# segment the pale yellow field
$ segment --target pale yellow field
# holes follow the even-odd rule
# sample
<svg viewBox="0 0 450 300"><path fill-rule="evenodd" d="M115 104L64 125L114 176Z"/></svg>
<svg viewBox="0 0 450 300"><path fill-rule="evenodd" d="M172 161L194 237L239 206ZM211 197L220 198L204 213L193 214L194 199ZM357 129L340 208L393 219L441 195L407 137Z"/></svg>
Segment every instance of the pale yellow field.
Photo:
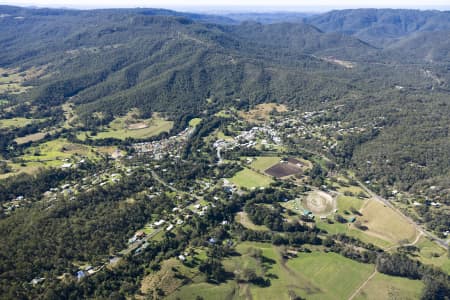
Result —
<svg viewBox="0 0 450 300"><path fill-rule="evenodd" d="M375 200L365 200L369 202L365 205L361 211L363 215L362 217L358 217L362 224L368 227L368 230L364 233L396 244L401 241L406 241L412 242L417 237L417 233L413 225L411 224L400 215L390 208Z"/></svg>
<svg viewBox="0 0 450 300"><path fill-rule="evenodd" d="M246 121L258 123L259 122L266 121L270 118L270 114L272 111L283 112L287 111L287 107L286 106L282 104L272 103L263 103L265 104L260 104L255 107L254 109L250 110L247 112L239 112L239 116L246 120Z"/></svg>
<svg viewBox="0 0 450 300"><path fill-rule="evenodd" d="M245 227L252 230L259 231L268 231L268 228L265 226L261 225L257 225L252 222L249 218L246 212L240 212L236 214L235 220L241 224Z"/></svg>
<svg viewBox="0 0 450 300"><path fill-rule="evenodd" d="M354 299L371 299L375 300L384 299L409 299L411 300L420 298L421 292L423 288L423 283L419 280L413 280L405 278L399 277L388 276L383 274L377 273L363 288L360 292Z"/></svg>
<svg viewBox="0 0 450 300"><path fill-rule="evenodd" d="M39 132L38 133L32 134L22 137L16 138L15 140L19 145L22 144L32 141L37 141L42 139L45 137L45 133Z"/></svg>

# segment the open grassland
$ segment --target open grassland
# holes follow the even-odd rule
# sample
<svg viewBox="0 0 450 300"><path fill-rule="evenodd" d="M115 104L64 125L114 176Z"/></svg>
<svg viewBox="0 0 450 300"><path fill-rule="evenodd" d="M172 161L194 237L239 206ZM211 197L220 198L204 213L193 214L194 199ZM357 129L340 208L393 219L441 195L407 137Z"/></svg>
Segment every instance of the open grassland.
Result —
<svg viewBox="0 0 450 300"><path fill-rule="evenodd" d="M81 132L76 136L83 141L88 136L93 139L99 139L114 138L124 140L127 138L143 139L158 135L163 132L169 132L173 125L173 121L165 120L156 114L152 118L141 120L131 120L128 116L117 118L110 123L109 126L100 131L94 135L90 132Z"/></svg>
<svg viewBox="0 0 450 300"><path fill-rule="evenodd" d="M346 233L347 234L349 230L349 225L347 224L343 224L338 222L332 221L334 222L333 224L329 224L326 220L317 220L316 223L316 225L319 229L324 230L330 234ZM332 219L332 217L329 217L329 219Z"/></svg>
<svg viewBox="0 0 450 300"><path fill-rule="evenodd" d="M364 215L358 218L362 224L368 227L368 230L364 233L396 244L401 241L407 241L412 242L416 237L417 233L413 225L412 225L400 215L389 207L384 206L381 202L371 199L363 208L360 212Z"/></svg>
<svg viewBox="0 0 450 300"><path fill-rule="evenodd" d="M319 229L324 230L330 234L334 234L343 233L350 236L357 238L366 243L371 243L381 248L386 249L395 245L395 243L387 240L382 236L377 236L355 228L352 224L349 223L343 224L335 221L331 224L326 221L328 220L317 220L316 225ZM329 219L333 219L330 216Z"/></svg>
<svg viewBox="0 0 450 300"><path fill-rule="evenodd" d="M373 271L373 265L359 263L350 259L345 258L335 253L330 253L315 252L311 253L300 253L297 259L293 259L288 261L287 265L292 269L306 277L311 283L319 289L317 292L302 294L308 299L347 299L370 275Z"/></svg>
<svg viewBox="0 0 450 300"><path fill-rule="evenodd" d="M255 169L260 171L264 171L269 168L278 163L279 163L281 158L276 156L259 156L261 157L257 157L252 161L250 166Z"/></svg>
<svg viewBox="0 0 450 300"><path fill-rule="evenodd" d="M338 213L346 218L353 216L364 225L368 227L368 230L362 230L358 229L352 224L341 224L335 221L334 224L330 224L325 220L318 220L316 225L320 228L325 230L330 233L343 233L357 238L367 243L371 243L377 246L385 249L406 241L413 242L417 235L415 228L400 215L392 209L373 199L360 199L357 195L362 191L359 187L353 186L344 187L339 186L338 191L341 193L350 192L355 196L346 196L341 194L337 198L337 203ZM353 208L361 212L362 216L355 215L351 212Z"/></svg>
<svg viewBox="0 0 450 300"><path fill-rule="evenodd" d="M167 299L173 299L171 300L179 299L194 300L198 299L197 297L201 295L204 299L244 299L235 294L239 287L239 286L235 281L224 284L216 285L204 282L196 283L190 285L186 285L182 287L175 293L169 296Z"/></svg>
<svg viewBox="0 0 450 300"><path fill-rule="evenodd" d="M10 69L0 68L0 93L15 94L19 94L24 92L31 88L30 86L24 86L23 83L27 80L41 76L45 70L45 68L38 69L33 67L27 70L21 72L17 69Z"/></svg>
<svg viewBox="0 0 450 300"><path fill-rule="evenodd" d="M55 140L49 141L34 147L31 147L26 150L26 154L22 157L25 161L40 161L44 162L49 161L60 161L67 158L71 157L73 155L90 156L94 155L90 147L85 145L71 143L64 139L57 139Z"/></svg>
<svg viewBox="0 0 450 300"><path fill-rule="evenodd" d="M366 193L358 186L351 185L349 186L341 186L338 188L338 192L342 193L349 192L356 196L360 193Z"/></svg>
<svg viewBox="0 0 450 300"><path fill-rule="evenodd" d="M352 207L356 209L356 210L360 210L365 201L369 201L368 200L364 200L356 198L357 197L340 195L337 198L337 207L340 212L346 211L350 211Z"/></svg>
<svg viewBox="0 0 450 300"><path fill-rule="evenodd" d="M16 143L20 145L21 144L25 144L23 143L38 141L44 138L46 134L42 132L37 132L39 133L36 133L24 136L25 137L20 137L15 139Z"/></svg>
<svg viewBox="0 0 450 300"><path fill-rule="evenodd" d="M224 131L218 130L216 136L217 134L217 139L220 139L228 141L232 141L233 139L233 137L225 135L223 132Z"/></svg>
<svg viewBox="0 0 450 300"><path fill-rule="evenodd" d="M163 262L159 271L154 272L144 277L141 283L140 292L145 295L149 295L152 299L157 296L157 289L161 289L166 295L171 294L177 289L183 285L183 276L190 278L194 277L198 272L194 269L189 268L183 265L179 260L173 258Z"/></svg>
<svg viewBox="0 0 450 300"><path fill-rule="evenodd" d="M358 299L361 300L365 299L369 300L390 299L411 299L409 300L419 299L423 288L423 283L419 280L412 280L405 278L389 276L383 274L377 273L362 289L356 296L354 299Z"/></svg>
<svg viewBox="0 0 450 300"><path fill-rule="evenodd" d="M36 172L40 168L44 168L46 165L44 163L34 162L30 162L23 165L16 163L8 163L8 164L12 169L12 171L8 173L2 174L0 174L0 179L3 179L12 176L16 175L23 172L23 173L32 174Z"/></svg>
<svg viewBox="0 0 450 300"><path fill-rule="evenodd" d="M415 245L420 249L418 258L424 263L434 265L440 267L445 272L450 275L450 260L447 251L435 243L424 237L421 237L420 241Z"/></svg>
<svg viewBox="0 0 450 300"><path fill-rule="evenodd" d="M351 225L349 225L348 230L346 234L353 237L357 238L366 243L371 243L383 249L387 249L396 245L397 245L397 243L386 238L385 236L381 235L376 235L369 231L362 231Z"/></svg>
<svg viewBox="0 0 450 300"><path fill-rule="evenodd" d="M43 143L37 146L30 147L25 150L25 154L20 157L23 161L22 163L12 163L10 164L14 171L6 175L10 176L21 172L32 173L40 168L51 167L59 167L66 162L65 161L73 156L83 157L87 157L94 160L98 155L94 148L84 145L71 143L66 140L61 138Z"/></svg>
<svg viewBox="0 0 450 300"><path fill-rule="evenodd" d="M229 180L233 183L240 187L242 187L250 189L258 187L265 187L269 185L272 183L272 179L264 175L258 173L254 171L247 168L244 168L244 169L238 172L231 178Z"/></svg>
<svg viewBox="0 0 450 300"><path fill-rule="evenodd" d="M34 121L38 122L41 119L30 119L19 117L15 117L17 118L7 119L0 119L0 129L3 128L17 128L24 127L29 124L30 124Z"/></svg>
<svg viewBox="0 0 450 300"><path fill-rule="evenodd" d="M272 111L280 112L284 112L288 111L286 106L282 104L272 103L263 103L265 104L260 104L255 107L255 108L250 110L246 112L239 112L239 116L249 122L257 123L266 121L270 119L270 115Z"/></svg>
<svg viewBox="0 0 450 300"><path fill-rule="evenodd" d="M364 231L357 229L350 223L343 224L335 221L331 224L326 221L328 220L317 220L316 225L319 229L324 230L330 234L334 234L343 233L350 236L357 238L366 243L371 243L381 248L386 249L395 245L394 242L388 241L382 236L378 236L372 235ZM330 216L329 219L333 219Z"/></svg>
<svg viewBox="0 0 450 300"><path fill-rule="evenodd" d="M245 227L252 230L259 231L267 231L269 230L266 226L262 225L257 225L252 222L249 218L247 213L245 212L238 212L235 217L236 222L237 222L241 224Z"/></svg>
<svg viewBox="0 0 450 300"><path fill-rule="evenodd" d="M191 127L195 127L203 120L200 118L194 118L189 121L189 126Z"/></svg>
<svg viewBox="0 0 450 300"><path fill-rule="evenodd" d="M177 292L171 295L168 299L194 299L198 296L209 299L291 299L296 295L308 299L346 299L369 277L373 270L373 265L362 264L333 253L314 252L310 253L300 253L297 258L293 258L286 261L282 259L279 248L267 243L245 242L235 248L240 255L234 256L224 260L225 269L229 272L241 272L245 269L254 270L256 274L260 275L264 272L271 275L271 286L266 288L247 283L239 283L233 279L219 285L215 285L207 283L195 283L181 287ZM251 254L258 248L262 253L262 258L256 258Z"/></svg>

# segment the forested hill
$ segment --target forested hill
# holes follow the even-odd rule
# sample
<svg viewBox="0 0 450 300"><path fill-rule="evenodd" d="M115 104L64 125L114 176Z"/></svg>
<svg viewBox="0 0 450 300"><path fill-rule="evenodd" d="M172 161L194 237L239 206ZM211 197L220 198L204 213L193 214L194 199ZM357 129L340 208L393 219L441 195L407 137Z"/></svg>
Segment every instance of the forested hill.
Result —
<svg viewBox="0 0 450 300"><path fill-rule="evenodd" d="M418 32L425 32L429 34L436 31L446 31L450 30L450 11L427 11L396 9L355 9L351 10L342 10L332 11L328 13L317 15L307 19L306 22L313 25L326 32L339 32L355 36L374 45L381 47L397 41L403 37Z"/></svg>
<svg viewBox="0 0 450 300"><path fill-rule="evenodd" d="M126 113L132 107L141 108L147 115L154 111L165 111L178 115L181 111L195 114L204 109L208 96L222 103L239 98L243 104L265 101L285 101L307 95L313 101L341 96L345 93L339 74L342 69L323 60L318 56L336 56L344 58L361 58L374 48L352 37L334 33L326 34L307 24L287 24L261 25L250 23L233 26L199 23L185 17L158 15L143 15L140 10L109 10L77 12L68 11L36 10L25 14L21 12L1 18L2 32L0 42L3 51L0 55L0 65L12 67L19 66L26 68L37 65L46 65L49 76L33 84L40 86L30 95L31 101L40 106L59 106L72 96L82 118L91 118L94 111L102 111L108 116ZM332 76L325 80L321 72L327 72ZM11 13L12 8L8 8L3 14Z"/></svg>
<svg viewBox="0 0 450 300"><path fill-rule="evenodd" d="M372 10L353 10L330 13L308 19L311 24L299 23L262 24L254 22L235 24L229 18L146 9L91 10L87 11L19 8L0 5L0 67L23 70L38 68L43 74L26 80L24 84L34 86L27 93L3 95L11 104L19 104L1 113L3 117L26 116L37 118L62 117L61 105L71 102L84 130L94 130L137 107L145 118L157 112L174 121L179 129L184 128L187 119L217 112L226 106L246 109L262 102L277 102L305 110L318 109L325 106L344 105L347 113L332 118L350 120L355 125L378 118L384 118L385 131L366 139L349 141L337 154L342 162L362 166L370 158L373 167L361 171L366 177L375 176L402 181L408 187L421 180L448 175L450 168L449 140L445 138L446 130L436 133L435 126L447 128L449 123L448 100L450 85L448 54L448 12ZM403 161L419 167L405 175ZM382 161L396 161L388 175ZM435 154L429 155L431 145L439 145ZM387 37L390 45L383 43Z"/></svg>

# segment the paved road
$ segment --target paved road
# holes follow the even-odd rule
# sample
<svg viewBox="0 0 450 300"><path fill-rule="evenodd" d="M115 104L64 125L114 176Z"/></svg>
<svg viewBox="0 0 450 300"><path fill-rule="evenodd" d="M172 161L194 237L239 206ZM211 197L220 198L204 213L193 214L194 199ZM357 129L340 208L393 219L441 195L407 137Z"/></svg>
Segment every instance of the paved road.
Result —
<svg viewBox="0 0 450 300"><path fill-rule="evenodd" d="M361 188L373 198L378 201L389 207L398 213L406 220L415 227L416 230L421 234L426 236L440 246L446 249L448 249L449 245L447 241L443 239L440 239L430 232L426 230L421 226L414 221L413 219L406 215L394 206L391 202L380 196L376 194L368 188L368 187L358 180L356 180L356 181Z"/></svg>

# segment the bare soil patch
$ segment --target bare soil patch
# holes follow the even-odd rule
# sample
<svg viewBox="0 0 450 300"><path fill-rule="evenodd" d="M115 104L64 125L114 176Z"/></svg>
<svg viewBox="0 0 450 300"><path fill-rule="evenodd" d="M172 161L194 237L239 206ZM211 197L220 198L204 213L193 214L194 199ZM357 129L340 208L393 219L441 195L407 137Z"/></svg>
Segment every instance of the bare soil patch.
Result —
<svg viewBox="0 0 450 300"><path fill-rule="evenodd" d="M314 191L309 193L304 201L304 206L309 210L315 214L322 215L326 215L332 212L336 207L336 202L334 198L329 194L322 191Z"/></svg>
<svg viewBox="0 0 450 300"><path fill-rule="evenodd" d="M270 118L270 113L273 111L280 112L284 112L288 111L286 106L282 104L272 103L263 103L265 104L260 104L255 107L255 108L250 110L247 112L240 112L239 114L240 116L248 121L257 123L261 122L266 121Z"/></svg>
<svg viewBox="0 0 450 300"><path fill-rule="evenodd" d="M265 173L271 176L273 176L279 178L288 176L300 173L302 171L301 167L296 164L295 164L288 161L286 162L281 162L265 170ZM296 161L298 160L292 159Z"/></svg>
<svg viewBox="0 0 450 300"><path fill-rule="evenodd" d="M150 126L147 123L143 122L138 122L140 123L129 124L127 127L128 129L133 130L148 128Z"/></svg>

